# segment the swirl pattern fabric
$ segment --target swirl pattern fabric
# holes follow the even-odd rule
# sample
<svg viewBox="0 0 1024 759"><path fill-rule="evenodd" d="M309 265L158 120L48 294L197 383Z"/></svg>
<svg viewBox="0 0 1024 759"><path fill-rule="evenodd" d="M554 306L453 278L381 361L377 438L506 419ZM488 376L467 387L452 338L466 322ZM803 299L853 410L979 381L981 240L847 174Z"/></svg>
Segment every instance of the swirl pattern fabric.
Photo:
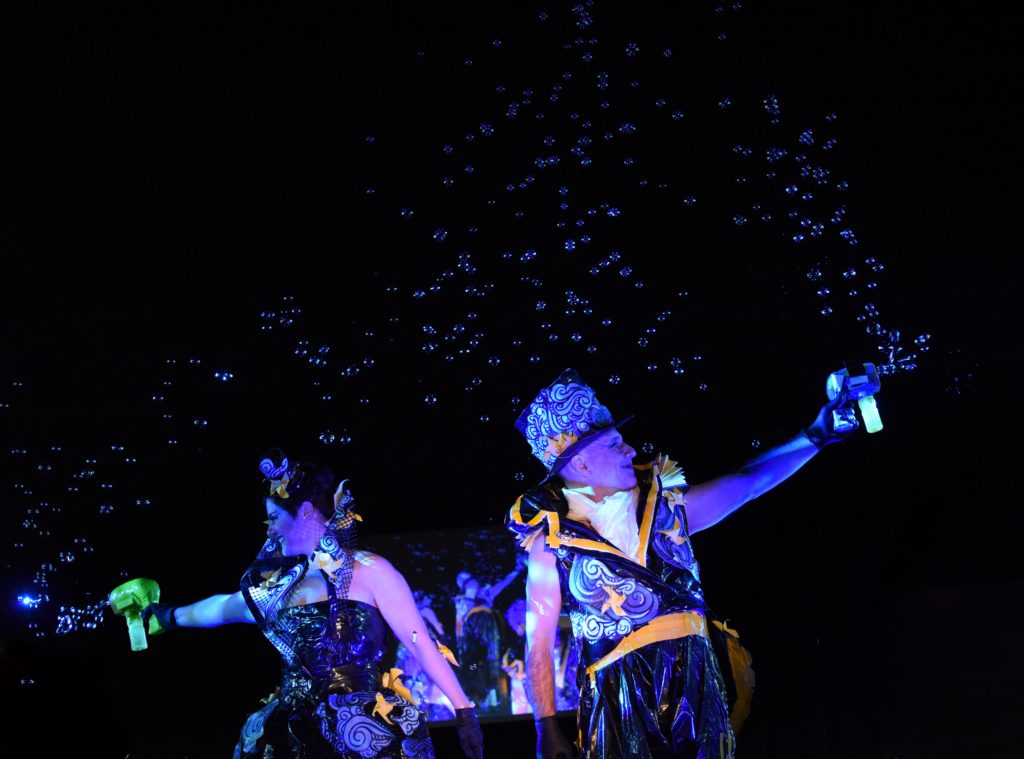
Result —
<svg viewBox="0 0 1024 759"><path fill-rule="evenodd" d="M515 426L530 444L533 455L537 458L550 470L555 461L571 445L615 424L610 411L598 401L594 390L583 382L582 378L573 370L565 370L549 387L542 389L517 420Z"/></svg>
<svg viewBox="0 0 1024 759"><path fill-rule="evenodd" d="M235 759L262 759L269 756L301 756L305 759L434 759L424 715L414 705L390 689L381 687L380 662L384 652L385 624L377 608L357 601L330 597L324 602L282 608L271 621L264 619L261 626L270 640L285 641L291 646L290 656L283 655L282 681L276 697L246 720L235 750Z"/></svg>
<svg viewBox="0 0 1024 759"><path fill-rule="evenodd" d="M631 632L635 626L642 624L657 616L659 607L658 599L651 590L638 582L636 578L619 576L604 563L591 557L583 557L573 562L569 575L568 585L573 595L584 608L570 613L575 635L592 642L604 638L619 638Z"/></svg>
<svg viewBox="0 0 1024 759"><path fill-rule="evenodd" d="M591 389L584 385L572 383L565 385L557 385L543 391L533 403L528 417L526 434L536 456L546 463L548 440L565 433L584 438L595 425L610 422L611 416L607 409L598 402Z"/></svg>

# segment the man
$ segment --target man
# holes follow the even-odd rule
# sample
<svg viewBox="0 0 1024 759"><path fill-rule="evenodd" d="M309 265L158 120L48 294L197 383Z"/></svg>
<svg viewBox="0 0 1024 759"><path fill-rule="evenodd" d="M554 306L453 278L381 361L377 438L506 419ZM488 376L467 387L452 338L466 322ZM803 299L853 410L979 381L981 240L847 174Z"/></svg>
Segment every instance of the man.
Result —
<svg viewBox="0 0 1024 759"><path fill-rule="evenodd" d="M519 575L525 564L517 556L516 567L496 583L484 586L467 571L460 572L455 580L462 594L455 598L456 624L456 651L460 666L460 681L471 699L476 703L481 713L504 713L510 710L509 686L501 665L502 643L502 622L500 613L493 608L494 600Z"/></svg>
<svg viewBox="0 0 1024 759"><path fill-rule="evenodd" d="M734 473L690 487L676 464L663 455L648 464L634 465L635 452L617 429L629 419L616 421L576 372L567 369L524 410L515 424L549 472L543 482L520 496L505 520L528 554L527 591L527 690L536 717L538 759L571 759L577 753L556 725L551 651L560 610L567 608L580 649L578 725L582 754L588 759L619 757L688 757L726 759L734 756L734 741L719 663L713 652L699 574L689 535L714 525L746 503L786 480L826 445L852 434L835 432L832 419L841 397L823 407L813 423L791 440L764 453Z"/></svg>

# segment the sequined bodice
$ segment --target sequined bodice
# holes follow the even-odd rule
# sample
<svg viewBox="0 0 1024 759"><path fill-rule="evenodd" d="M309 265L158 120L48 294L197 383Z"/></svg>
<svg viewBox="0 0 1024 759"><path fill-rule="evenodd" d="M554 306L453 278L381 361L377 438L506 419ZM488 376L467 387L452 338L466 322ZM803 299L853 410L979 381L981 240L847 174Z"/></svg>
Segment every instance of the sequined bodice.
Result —
<svg viewBox="0 0 1024 759"><path fill-rule="evenodd" d="M289 641L295 656L291 662L284 658L280 698L287 704L297 706L299 701L316 698L326 693L346 693L376 689L380 681L380 661L384 652L385 625L377 607L357 601L341 599L336 602L336 618L332 622L330 601L283 608L269 626L274 633Z"/></svg>

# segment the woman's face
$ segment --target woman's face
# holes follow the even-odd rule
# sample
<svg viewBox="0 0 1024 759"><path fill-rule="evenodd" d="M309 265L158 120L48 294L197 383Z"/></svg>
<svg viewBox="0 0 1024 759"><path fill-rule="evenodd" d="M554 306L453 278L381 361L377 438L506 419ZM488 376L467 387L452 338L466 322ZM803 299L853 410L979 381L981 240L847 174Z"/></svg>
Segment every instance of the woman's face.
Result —
<svg viewBox="0 0 1024 759"><path fill-rule="evenodd" d="M312 553L316 548L324 532L325 519L309 501L298 502L295 516L269 498L266 501L267 522L268 528L267 532L268 538L277 540L284 556Z"/></svg>
<svg viewBox="0 0 1024 759"><path fill-rule="evenodd" d="M267 524L267 537L278 541L285 556L289 555L286 545L289 537L293 532L295 524L297 518L268 498L266 502Z"/></svg>

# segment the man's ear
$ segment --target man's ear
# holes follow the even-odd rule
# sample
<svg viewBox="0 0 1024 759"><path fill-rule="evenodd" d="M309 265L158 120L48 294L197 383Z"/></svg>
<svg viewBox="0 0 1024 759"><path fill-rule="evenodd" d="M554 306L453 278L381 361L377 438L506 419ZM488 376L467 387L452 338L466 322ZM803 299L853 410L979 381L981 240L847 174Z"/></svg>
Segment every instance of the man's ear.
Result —
<svg viewBox="0 0 1024 759"><path fill-rule="evenodd" d="M300 507L303 517L308 519L313 517L316 511L315 506L309 501L304 501Z"/></svg>
<svg viewBox="0 0 1024 759"><path fill-rule="evenodd" d="M575 480L580 481L585 479L589 475L586 459L582 454L575 454L570 460L566 466L571 472Z"/></svg>

